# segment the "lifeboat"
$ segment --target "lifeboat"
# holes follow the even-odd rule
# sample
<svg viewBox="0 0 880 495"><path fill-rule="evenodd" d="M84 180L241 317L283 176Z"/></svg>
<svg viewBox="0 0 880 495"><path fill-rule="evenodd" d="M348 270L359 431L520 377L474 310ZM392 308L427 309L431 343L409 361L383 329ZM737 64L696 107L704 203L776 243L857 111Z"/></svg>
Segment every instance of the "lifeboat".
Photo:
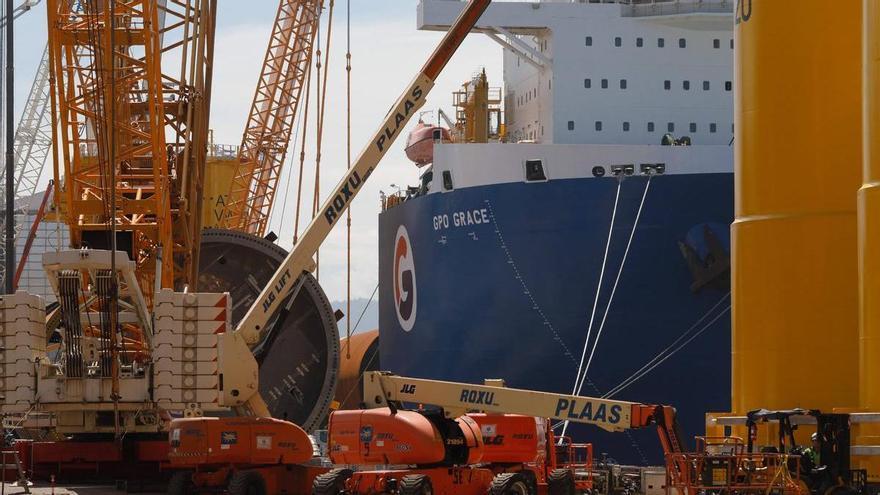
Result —
<svg viewBox="0 0 880 495"><path fill-rule="evenodd" d="M433 162L433 148L435 142L452 143L451 135L448 129L434 125L429 125L420 120L416 126L409 134L407 141L405 150L407 157L419 167L424 166Z"/></svg>

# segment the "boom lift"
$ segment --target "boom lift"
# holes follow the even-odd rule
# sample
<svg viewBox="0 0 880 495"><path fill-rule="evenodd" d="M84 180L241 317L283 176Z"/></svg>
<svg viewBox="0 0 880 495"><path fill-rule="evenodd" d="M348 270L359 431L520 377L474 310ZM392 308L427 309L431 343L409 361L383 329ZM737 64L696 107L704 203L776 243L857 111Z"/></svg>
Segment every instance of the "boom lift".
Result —
<svg viewBox="0 0 880 495"><path fill-rule="evenodd" d="M170 427L170 459L172 466L183 470L173 477L169 492L179 494L224 488L232 495L240 493L288 493L295 491L303 479L310 479L308 469L301 464L312 457L312 447L305 432L294 423L269 419L268 408L258 392L258 367L250 348L262 342L271 329L270 323L289 294L295 294L302 285L303 276L312 264L312 256L408 122L423 104L435 80L489 4L491 0L470 0L414 80L392 108L382 125L321 208L320 213L308 226L293 249L235 330L219 333L217 337L220 405L234 408L239 414L258 417L218 418L197 417L172 420Z"/></svg>
<svg viewBox="0 0 880 495"><path fill-rule="evenodd" d="M594 425L611 432L655 426L667 461L667 490L686 495L701 493L801 493L798 483L783 474L789 456L709 450L685 453L673 407L506 388L496 380L479 385L402 377L380 372L367 372L364 378L364 397L368 411L336 411L330 415L329 437L330 459L337 465L402 465L406 468L356 471L335 470L315 478L313 495L395 493L402 495L435 493L448 494L533 495L537 494L568 495L588 490L591 475L588 467L573 463L553 447L552 428L545 427L545 421L570 421ZM441 410L403 409L405 404L432 404ZM586 472L587 483L577 484L577 474Z"/></svg>
<svg viewBox="0 0 880 495"><path fill-rule="evenodd" d="M388 113L384 122L321 207L318 214L303 232L298 241L254 303L233 331L219 334L218 342L220 383L220 403L244 413L259 416L268 416L268 410L258 390L257 363L251 351L272 329L270 324L289 294L295 295L301 286L301 275L313 265L312 257L398 136L407 123L425 103L425 98L434 85L435 80L489 4L491 0L471 0L467 5L420 71Z"/></svg>
<svg viewBox="0 0 880 495"><path fill-rule="evenodd" d="M656 426L665 453L682 453L681 436L672 407L506 388L498 381L487 381L486 386L403 377L380 372L367 372L364 377L364 396L368 410L336 411L331 414L329 428L330 457L334 464L355 465L407 465L415 468L356 471L334 470L315 479L313 495L392 493L403 495L431 493L448 494L534 495L538 493L565 495L591 490L591 447L584 446L578 463L572 456L574 448L558 449L550 422L559 420L590 424L609 431L620 431ZM430 404L441 409L404 409L404 404ZM562 447L573 447L569 440L563 438Z"/></svg>

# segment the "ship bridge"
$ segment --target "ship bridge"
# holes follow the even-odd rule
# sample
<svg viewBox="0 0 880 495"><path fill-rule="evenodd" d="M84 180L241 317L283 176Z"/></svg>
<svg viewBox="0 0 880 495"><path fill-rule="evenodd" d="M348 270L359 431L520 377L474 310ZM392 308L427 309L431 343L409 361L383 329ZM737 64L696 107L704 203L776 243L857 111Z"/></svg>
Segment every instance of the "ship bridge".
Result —
<svg viewBox="0 0 880 495"><path fill-rule="evenodd" d="M575 144L660 144L664 135L687 136L696 144L728 145L733 135L732 108L733 0L556 0L548 1L495 1L482 16L475 28L503 47L503 96L504 118L510 141ZM421 0L418 6L418 29L445 31L466 5L460 0Z"/></svg>

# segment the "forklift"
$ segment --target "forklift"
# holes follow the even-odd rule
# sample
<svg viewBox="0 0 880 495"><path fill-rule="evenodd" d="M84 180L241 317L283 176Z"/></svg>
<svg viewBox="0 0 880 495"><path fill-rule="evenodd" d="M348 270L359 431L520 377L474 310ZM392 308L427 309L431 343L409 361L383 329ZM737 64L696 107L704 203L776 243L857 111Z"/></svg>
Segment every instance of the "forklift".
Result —
<svg viewBox="0 0 880 495"><path fill-rule="evenodd" d="M845 413L823 413L818 410L796 409L770 411L772 410L760 409L751 411L746 414L746 425L748 429L747 451L752 452L756 450L755 440L758 435L758 429L761 424L774 423L778 424L777 444L773 446L764 446L759 451L793 455L798 457L789 461L789 471L799 470L798 474L806 489L811 495L863 495L867 493L867 472L863 469L852 469L850 456L851 438L850 415ZM808 447L797 444L793 433L802 425L814 422L817 430L811 434L812 445Z"/></svg>

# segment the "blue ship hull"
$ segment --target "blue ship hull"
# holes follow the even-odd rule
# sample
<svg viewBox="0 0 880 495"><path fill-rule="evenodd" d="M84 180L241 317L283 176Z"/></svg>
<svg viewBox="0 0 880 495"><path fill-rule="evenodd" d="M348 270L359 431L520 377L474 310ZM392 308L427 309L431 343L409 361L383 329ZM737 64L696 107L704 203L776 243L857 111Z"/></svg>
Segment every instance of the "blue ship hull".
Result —
<svg viewBox="0 0 880 495"><path fill-rule="evenodd" d="M383 369L409 376L480 383L484 378L503 378L510 387L570 393L582 353L596 293L618 182L614 177L490 185L416 197L382 213L379 220L380 358ZM678 340L686 344L644 376L612 397L616 399L675 405L686 440L705 432L705 412L730 410L730 364L729 269L723 265L729 249L729 225L733 218L733 174L656 175L651 182L632 243L581 394L602 397ZM648 179L632 176L622 182L613 235L591 338L597 334ZM659 464L663 462L655 430L609 433L583 425L568 429L576 441L591 441L597 454L606 453L620 463ZM403 225L409 241L402 259L399 238ZM406 269L412 271L394 281Z"/></svg>

